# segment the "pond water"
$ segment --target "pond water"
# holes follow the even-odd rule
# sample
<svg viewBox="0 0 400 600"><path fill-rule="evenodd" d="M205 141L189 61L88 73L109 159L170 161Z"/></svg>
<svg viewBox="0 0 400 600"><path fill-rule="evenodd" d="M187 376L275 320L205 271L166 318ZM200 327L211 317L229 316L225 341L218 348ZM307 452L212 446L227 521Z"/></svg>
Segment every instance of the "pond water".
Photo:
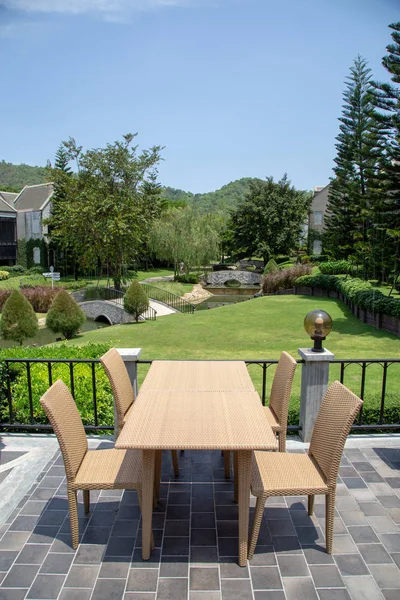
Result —
<svg viewBox="0 0 400 600"><path fill-rule="evenodd" d="M24 341L23 346L30 346L34 344L40 346L56 342L58 338L64 339L60 333L54 333L45 327L39 329L38 334L34 338L30 338ZM80 331L90 331L109 326L109 322L90 320L92 319L87 319L83 324ZM20 345L11 340L5 340L0 338L0 348L6 348Z"/></svg>

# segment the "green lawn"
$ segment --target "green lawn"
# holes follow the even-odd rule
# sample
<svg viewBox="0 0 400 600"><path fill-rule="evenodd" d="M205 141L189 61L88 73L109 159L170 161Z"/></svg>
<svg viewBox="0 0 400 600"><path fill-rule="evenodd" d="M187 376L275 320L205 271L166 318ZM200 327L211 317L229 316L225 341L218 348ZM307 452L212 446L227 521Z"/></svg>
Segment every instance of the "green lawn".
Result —
<svg viewBox="0 0 400 600"><path fill-rule="evenodd" d="M278 359L281 351L286 350L298 359L298 347L309 347L311 342L303 328L303 321L307 312L316 308L326 310L333 318L333 330L325 342L327 348L333 352L338 359L360 358L400 358L400 341L397 336L362 323L339 301L326 298L314 298L306 296L277 296L255 299L245 302L188 315L176 314L160 318L156 321L116 326L86 333L67 343L80 345L89 342L104 342L117 347L142 347L141 359ZM382 368L379 364L367 367L366 392L365 399L372 408L378 406L382 381ZM387 410L394 406L399 407L400 363L389 367L387 383ZM361 369L358 364L346 368L345 382L355 393L360 394ZM301 365L296 371L291 407L294 412L298 406L299 400ZM262 373L259 366L255 365L249 369L257 390L261 390ZM339 365L333 365L330 371L332 380L339 378ZM139 370L139 383L143 380L148 367L141 366ZM271 381L274 367L269 367L268 372L268 386Z"/></svg>

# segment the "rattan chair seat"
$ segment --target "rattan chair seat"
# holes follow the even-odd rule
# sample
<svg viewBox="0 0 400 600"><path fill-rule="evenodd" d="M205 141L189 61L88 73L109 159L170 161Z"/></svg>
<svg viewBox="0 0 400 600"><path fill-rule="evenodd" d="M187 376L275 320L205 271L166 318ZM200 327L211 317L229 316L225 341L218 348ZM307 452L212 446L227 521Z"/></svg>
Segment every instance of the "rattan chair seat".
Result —
<svg viewBox="0 0 400 600"><path fill-rule="evenodd" d="M320 472L313 459L307 454L255 452L253 460L252 478L251 489L254 496L265 494L277 496L282 495L321 494L325 494L328 490L328 486L325 479Z"/></svg>
<svg viewBox="0 0 400 600"><path fill-rule="evenodd" d="M136 489L140 484L142 476L142 453L138 450L128 450L104 449L102 450L93 450L86 453L72 486L74 489Z"/></svg>
<svg viewBox="0 0 400 600"><path fill-rule="evenodd" d="M278 421L276 416L273 411L269 406L265 406L267 407L264 407L265 414L268 422L274 432L278 432L282 430L282 428Z"/></svg>

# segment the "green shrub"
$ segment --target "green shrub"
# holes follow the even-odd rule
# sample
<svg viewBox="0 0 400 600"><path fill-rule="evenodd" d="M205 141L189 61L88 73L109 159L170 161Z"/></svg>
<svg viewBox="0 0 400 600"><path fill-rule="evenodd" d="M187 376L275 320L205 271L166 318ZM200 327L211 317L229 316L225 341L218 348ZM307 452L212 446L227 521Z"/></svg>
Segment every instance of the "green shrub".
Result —
<svg viewBox="0 0 400 600"><path fill-rule="evenodd" d="M2 367L4 358L73 359L97 359L109 349L109 344L90 344L80 347L75 347L71 345L60 344L52 347L29 348L25 347L6 348L0 351L0 421L7 422L9 418L6 400L7 389L4 370ZM80 414L85 425L94 425L92 378L92 364L77 363L73 366L74 378L74 395ZM13 404L15 412L15 421L21 423L30 423L28 384L26 366L21 363L9 363L9 369L11 381ZM113 398L110 384L108 378L100 364L95 364L97 410L98 414L98 424L104 426L112 426L114 421L113 404ZM41 397L50 385L49 380L48 367L46 363L31 364L31 375L33 410L34 419L36 423L46 424L47 420L39 401ZM52 367L52 380L62 379L70 389L71 385L69 363L54 363Z"/></svg>
<svg viewBox="0 0 400 600"><path fill-rule="evenodd" d="M9 278L9 273L7 271L1 270L0 271L0 280L5 280Z"/></svg>
<svg viewBox="0 0 400 600"><path fill-rule="evenodd" d="M86 319L85 315L77 303L68 292L64 290L60 290L55 297L47 314L46 321L46 326L55 333L60 332L68 339L72 338L77 332L85 320Z"/></svg>
<svg viewBox="0 0 400 600"><path fill-rule="evenodd" d="M321 262L319 265L320 272L323 274L335 275L338 274L345 274L349 273L352 267L351 263L345 260L338 260L340 261L335 261Z"/></svg>
<svg viewBox="0 0 400 600"><path fill-rule="evenodd" d="M301 259L301 263L304 264L308 264L310 261L310 256L308 255L303 255L299 258Z"/></svg>
<svg viewBox="0 0 400 600"><path fill-rule="evenodd" d="M174 280L180 282L180 283L197 284L199 280L199 278L197 274L183 274L181 275L175 275Z"/></svg>
<svg viewBox="0 0 400 600"><path fill-rule="evenodd" d="M34 337L38 330L38 321L32 306L26 298L19 291L14 290L6 301L3 308L2 314L2 318L0 322L0 332L3 338L12 340L18 342L22 345L23 340L27 338Z"/></svg>
<svg viewBox="0 0 400 600"><path fill-rule="evenodd" d="M269 273L274 273L279 271L279 268L275 260L274 259L270 259L266 265L263 274L265 275Z"/></svg>
<svg viewBox="0 0 400 600"><path fill-rule="evenodd" d="M303 275L310 274L312 269L310 265L304 265L298 264L296 265L279 271L274 273L269 273L264 276L262 287L263 294L267 294L274 293L280 290L291 288L296 280Z"/></svg>
<svg viewBox="0 0 400 600"><path fill-rule="evenodd" d="M14 265L12 266L2 266L1 269L8 272L10 277L12 277L20 275L26 272L26 270L24 266L20 265Z"/></svg>
<svg viewBox="0 0 400 600"><path fill-rule="evenodd" d="M278 255L275 259L275 263L276 261L277 265L282 265L280 264L286 263L291 261L291 259L289 255Z"/></svg>
<svg viewBox="0 0 400 600"><path fill-rule="evenodd" d="M24 277L20 279L20 288L25 288L42 287L46 285L49 285L49 283L43 275L35 274L37 275L29 275Z"/></svg>
<svg viewBox="0 0 400 600"><path fill-rule="evenodd" d="M148 309L149 305L149 300L143 288L136 279L134 280L129 287L124 297L124 307L126 311L134 316L136 321L138 323L140 315Z"/></svg>
<svg viewBox="0 0 400 600"><path fill-rule="evenodd" d="M309 260L310 258L310 262L317 264L324 262L326 262L330 260L330 258L329 256L325 254L316 255L312 254L314 255L310 255Z"/></svg>
<svg viewBox="0 0 400 600"><path fill-rule="evenodd" d="M44 269L42 266L38 265L36 266L34 266L29 269L28 272L31 275L38 275L36 274L42 275L44 270Z"/></svg>

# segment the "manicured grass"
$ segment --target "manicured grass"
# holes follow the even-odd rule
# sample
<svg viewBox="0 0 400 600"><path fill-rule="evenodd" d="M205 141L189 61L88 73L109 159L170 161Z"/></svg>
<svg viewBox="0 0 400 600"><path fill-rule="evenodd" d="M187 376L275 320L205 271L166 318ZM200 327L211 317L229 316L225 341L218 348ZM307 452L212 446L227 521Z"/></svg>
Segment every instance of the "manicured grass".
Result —
<svg viewBox="0 0 400 600"><path fill-rule="evenodd" d="M154 282L149 282L149 284L179 296L183 296L186 292L191 292L193 288L193 284L187 284L174 281L156 281Z"/></svg>
<svg viewBox="0 0 400 600"><path fill-rule="evenodd" d="M319 308L327 311L333 318L333 330L325 342L326 347L339 359L360 358L400 358L400 341L398 337L385 331L380 331L359 321L341 302L333 299L302 296L277 296L255 299L245 302L188 315L176 314L160 318L156 321L110 327L103 330L88 332L69 343L82 345L88 342L104 342L117 347L142 347L141 359L278 359L283 349L298 359L298 347L310 347L311 340L307 336L303 327L304 316L311 310ZM367 369L365 397L371 407L378 406L382 381L382 365L370 365ZM400 364L394 364L388 369L386 407L399 406ZM361 370L359 365L350 365L345 372L345 382L355 393L360 394ZM301 365L296 372L290 411L295 414L299 403ZM262 374L260 366L253 365L249 369L257 389L261 391ZM330 372L332 381L340 377L340 365L332 365ZM142 365L139 369L139 383L143 380L148 367ZM269 367L267 380L268 390L275 367Z"/></svg>

